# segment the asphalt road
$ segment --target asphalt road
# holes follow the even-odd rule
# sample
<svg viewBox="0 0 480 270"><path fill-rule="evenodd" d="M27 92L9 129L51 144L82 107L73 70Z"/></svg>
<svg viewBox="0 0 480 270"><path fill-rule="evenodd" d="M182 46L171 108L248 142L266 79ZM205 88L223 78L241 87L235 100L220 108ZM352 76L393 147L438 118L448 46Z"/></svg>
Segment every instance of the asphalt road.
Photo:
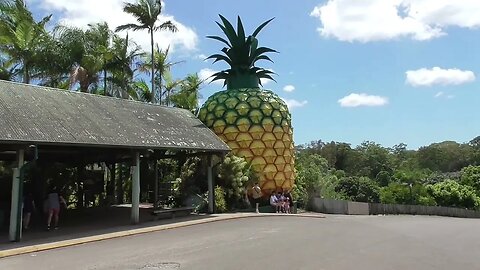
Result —
<svg viewBox="0 0 480 270"><path fill-rule="evenodd" d="M70 247L0 259L0 270L63 269L119 269L123 270L138 269L152 270L157 269L272 269L277 270L318 269L402 269L437 269L480 269L480 220L436 217L404 216L329 216L325 218L275 217L259 217L218 222L128 237L120 238Z"/></svg>

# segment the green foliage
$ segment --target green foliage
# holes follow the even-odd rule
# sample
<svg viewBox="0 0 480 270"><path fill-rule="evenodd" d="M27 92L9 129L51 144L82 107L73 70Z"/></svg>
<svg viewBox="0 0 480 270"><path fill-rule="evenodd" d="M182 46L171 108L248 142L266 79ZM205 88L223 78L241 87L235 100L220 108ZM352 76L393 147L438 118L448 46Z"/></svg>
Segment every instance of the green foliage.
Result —
<svg viewBox="0 0 480 270"><path fill-rule="evenodd" d="M388 150L380 145L373 142L366 141L364 142L356 148L356 152L360 154L358 158L358 164L360 173L359 175L368 177L374 180L380 172L390 173L392 169L392 164L391 157ZM381 183L384 185L389 183Z"/></svg>
<svg viewBox="0 0 480 270"><path fill-rule="evenodd" d="M435 205L435 201L428 193L425 187L419 184L410 186L409 184L391 183L386 187L381 188L380 193L380 202L388 204L405 204L416 205L414 204L423 205Z"/></svg>
<svg viewBox="0 0 480 270"><path fill-rule="evenodd" d="M174 181L175 200L177 205L181 205L188 197L194 196L198 194L202 194L205 189L201 187L199 182L201 166L201 159L197 157L193 157L185 160L184 164L181 167L179 177Z"/></svg>
<svg viewBox="0 0 480 270"><path fill-rule="evenodd" d="M337 186L335 187L335 191L344 195L346 199L354 201L363 202L379 202L380 190L378 186L374 181L367 177L345 177L340 179Z"/></svg>
<svg viewBox="0 0 480 270"><path fill-rule="evenodd" d="M255 179L252 179L252 170L247 162L244 158L236 156L233 154L228 154L223 161L218 167L218 177L217 182L225 191L227 205L229 209L238 208L244 208L248 204L247 193L247 186Z"/></svg>
<svg viewBox="0 0 480 270"><path fill-rule="evenodd" d="M310 155L300 153L296 161L296 168L297 176L293 192L293 196L297 201L299 205L307 207L312 197L317 196L321 196L325 198L338 199L343 198L335 190L338 180L337 176L335 174L336 172L328 168L328 161L319 155L315 154ZM337 173L341 175L341 172Z"/></svg>
<svg viewBox="0 0 480 270"><path fill-rule="evenodd" d="M194 113L198 110L200 94L200 87L202 82L196 73L195 74L191 74L187 76L184 80L179 83L180 89L178 92L173 94L170 99L174 106L175 107L186 109Z"/></svg>
<svg viewBox="0 0 480 270"><path fill-rule="evenodd" d="M391 181L391 176L389 172L385 171L381 171L376 175L375 180L376 181L378 185L383 187L388 185Z"/></svg>
<svg viewBox="0 0 480 270"><path fill-rule="evenodd" d="M226 198L226 194L225 189L219 186L216 186L215 189L215 200L216 212L221 213L223 213L227 211L228 210L226 201L225 196Z"/></svg>
<svg viewBox="0 0 480 270"><path fill-rule="evenodd" d="M228 45L221 50L223 54L213 54L206 59L214 59L214 63L218 61L224 61L231 67L229 69L215 73L212 81L219 80L224 80L224 86L227 85L229 89L234 88L240 88L255 87L261 84L260 78L264 78L274 80L271 76L274 72L261 68L255 67L255 63L259 60L265 60L273 62L265 53L278 52L274 50L266 47L258 47L258 41L256 37L261 30L273 19L266 21L257 28L252 35L246 37L241 19L238 16L237 28L237 32L227 19L221 15L219 15L223 24L217 22L217 24L222 30L226 36L227 40L221 37L215 36L207 36L207 38L214 39ZM255 77L254 85L244 85L240 87L239 85L231 86L237 76L250 75Z"/></svg>
<svg viewBox="0 0 480 270"><path fill-rule="evenodd" d="M480 205L480 198L476 195L474 190L472 187L460 184L452 179L432 185L427 185L426 188L428 192L435 200L437 205L442 206L449 206L465 208L472 209L478 209Z"/></svg>
<svg viewBox="0 0 480 270"><path fill-rule="evenodd" d="M34 71L41 63L38 61L43 43L48 36L45 26L51 19L51 15L45 17L37 22L30 11L27 8L23 0L16 0L12 1L5 1L0 4L0 46L1 54L5 55L9 57L10 64L16 65L16 70L9 70L6 75L21 74L23 83L29 83L34 75Z"/></svg>
<svg viewBox="0 0 480 270"><path fill-rule="evenodd" d="M480 166L475 166L469 165L471 166L465 167L461 170L461 182L463 185L467 185L472 187L476 190L477 194L480 194Z"/></svg>
<svg viewBox="0 0 480 270"><path fill-rule="evenodd" d="M427 169L428 170L423 169L423 170L416 169L416 170L412 169L408 170L403 169L400 169L396 170L392 178L393 181L404 184L405 183L413 184L425 180L432 173Z"/></svg>
<svg viewBox="0 0 480 270"><path fill-rule="evenodd" d="M472 154L472 149L469 145L465 144L460 144L455 142L449 141L444 142L431 144L430 146L422 147L417 152L418 163L421 167L429 169L433 171L449 172L458 171L462 168L468 165L469 159Z"/></svg>
<svg viewBox="0 0 480 270"><path fill-rule="evenodd" d="M150 35L151 49L151 62L150 60L151 68L151 90L153 99L161 103L162 91L160 87L160 92L156 92L155 81L156 74L155 67L155 60L154 45L153 32L159 30L166 30L172 32L176 32L178 27L171 21L166 21L158 25L156 23L162 12L162 2L159 0L138 0L134 3L124 3L123 11L128 14L132 15L137 20L138 24L131 24L133 23L118 26L115 31L134 30L132 31L144 30L148 30ZM161 67L159 67L159 72L158 76L161 85L162 72Z"/></svg>

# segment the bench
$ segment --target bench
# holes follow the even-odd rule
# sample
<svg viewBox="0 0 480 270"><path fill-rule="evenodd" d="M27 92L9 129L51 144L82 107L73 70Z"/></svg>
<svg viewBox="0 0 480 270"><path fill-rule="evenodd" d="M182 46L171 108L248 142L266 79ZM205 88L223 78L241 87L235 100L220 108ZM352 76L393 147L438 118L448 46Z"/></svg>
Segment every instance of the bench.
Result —
<svg viewBox="0 0 480 270"><path fill-rule="evenodd" d="M181 207L179 208L174 208L156 209L154 210L150 213L154 216L154 220L156 220L160 217L162 216L167 217L174 218L177 216L186 216L192 213L194 209L194 207Z"/></svg>

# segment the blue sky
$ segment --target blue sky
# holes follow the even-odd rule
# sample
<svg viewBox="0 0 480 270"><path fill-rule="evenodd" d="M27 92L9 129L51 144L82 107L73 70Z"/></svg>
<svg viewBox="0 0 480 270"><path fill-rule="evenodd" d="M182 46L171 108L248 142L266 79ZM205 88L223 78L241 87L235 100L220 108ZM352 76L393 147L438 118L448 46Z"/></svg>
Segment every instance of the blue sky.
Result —
<svg viewBox="0 0 480 270"><path fill-rule="evenodd" d="M224 68L224 65L203 61L203 57L217 52L222 48L221 43L204 38L208 35L220 35L221 31L214 22L220 13L232 21L238 14L242 17L247 33L269 18L276 18L259 36L260 44L281 51L271 56L276 63L258 63L263 67L274 69L277 82L266 83L265 88L273 90L289 103L293 117L294 137L298 145L312 140L341 141L357 145L366 139L388 146L403 142L411 149L445 140L466 142L480 134L480 124L476 105L480 104L479 80L475 77L480 70L480 1L476 0L314 0L293 1L263 0L226 1L212 0L179 1L165 0L164 19L171 19L180 26L177 34L156 33L156 41L163 47L172 45L172 61L186 60L173 69L174 76L180 78L189 73L199 72L203 76ZM113 27L132 20L121 12L122 0L26 0L37 16L53 13L54 20L73 25L84 26L89 23L105 20ZM201 92L204 98L221 89L221 84L204 85ZM141 46L148 46L147 32L130 34Z"/></svg>

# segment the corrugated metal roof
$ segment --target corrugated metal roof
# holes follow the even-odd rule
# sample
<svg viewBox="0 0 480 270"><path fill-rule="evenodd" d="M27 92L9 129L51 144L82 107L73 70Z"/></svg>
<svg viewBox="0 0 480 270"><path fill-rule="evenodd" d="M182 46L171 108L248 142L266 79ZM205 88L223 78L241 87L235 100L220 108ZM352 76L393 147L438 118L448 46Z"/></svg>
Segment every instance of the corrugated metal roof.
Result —
<svg viewBox="0 0 480 270"><path fill-rule="evenodd" d="M0 143L25 143L69 145L81 145L110 147L157 149L175 149L224 152L230 150L228 146L190 112L186 110L121 99L55 89L4 81L0 81Z"/></svg>

